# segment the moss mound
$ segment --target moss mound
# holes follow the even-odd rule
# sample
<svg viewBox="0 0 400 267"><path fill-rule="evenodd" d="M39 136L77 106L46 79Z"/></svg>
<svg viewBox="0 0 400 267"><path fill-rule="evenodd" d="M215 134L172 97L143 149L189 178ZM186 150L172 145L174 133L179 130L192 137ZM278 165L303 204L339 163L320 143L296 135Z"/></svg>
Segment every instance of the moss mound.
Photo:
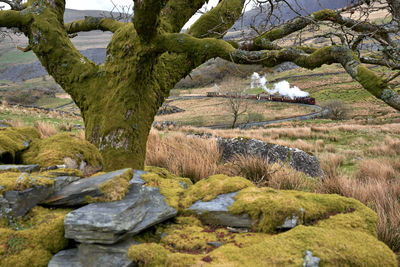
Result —
<svg viewBox="0 0 400 267"><path fill-rule="evenodd" d="M30 266L47 266L53 254L65 248L68 242L64 237L64 218L70 210L59 209L55 210L46 209L41 207L34 207L25 218L13 223L18 227L11 228L4 220L0 224L0 266L13 266L17 267Z"/></svg>
<svg viewBox="0 0 400 267"><path fill-rule="evenodd" d="M255 230L259 232L272 233L278 227L284 224L286 218L297 217L298 224L312 225L317 223L325 224L332 221L327 227L332 228L343 228L356 229L363 231L372 235L376 235L377 214L365 206L360 202L354 199L342 197L337 195L318 194L291 190L276 190L269 188L264 188L250 187L240 191L236 197L233 205L229 207L230 213L237 214L247 213L252 217L253 221L258 222L255 226Z"/></svg>
<svg viewBox="0 0 400 267"><path fill-rule="evenodd" d="M36 129L31 127L24 127L22 128L0 128L0 163L13 163L16 161L16 157L18 153L26 149L29 143L40 138L40 135Z"/></svg>
<svg viewBox="0 0 400 267"><path fill-rule="evenodd" d="M250 187L254 187L254 184L250 181L242 177L231 177L224 175L219 174L211 176L198 182L187 191L184 198L181 203L186 209L195 202L199 200L209 201L215 198L219 195L238 191L244 188Z"/></svg>
<svg viewBox="0 0 400 267"><path fill-rule="evenodd" d="M102 158L98 150L95 146L73 134L67 133L61 133L45 139L34 141L28 150L22 154L22 161L27 164L38 164L42 167L47 167L57 165L64 164L66 159L69 158L75 161L78 167L83 160L90 166L94 168L100 168L102 165Z"/></svg>

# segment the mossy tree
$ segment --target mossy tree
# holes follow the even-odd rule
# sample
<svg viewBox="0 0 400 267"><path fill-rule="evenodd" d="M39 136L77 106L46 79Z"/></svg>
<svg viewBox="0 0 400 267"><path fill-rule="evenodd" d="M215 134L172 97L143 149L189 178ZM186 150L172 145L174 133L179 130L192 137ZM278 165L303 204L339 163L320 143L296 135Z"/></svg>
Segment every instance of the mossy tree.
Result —
<svg viewBox="0 0 400 267"><path fill-rule="evenodd" d="M134 0L135 12L132 21L128 23L119 22L109 18L98 18L88 17L82 20L64 24L63 17L65 6L65 0L29 0L25 3L2 0L10 5L12 10L0 10L0 27L17 28L29 38L29 46L24 51L32 50L37 56L48 72L65 91L69 93L80 109L85 123L86 138L100 149L105 162L105 169L109 170L127 167L143 169L147 139L155 114L175 84L195 68L209 59L217 57L243 64L261 64L265 66L274 66L286 61L291 61L302 67L313 69L325 64L340 63L353 78L358 81L364 88L396 109L400 110L400 98L389 86L387 81L365 67L356 53L346 46L334 45L322 48L298 47L280 47L271 44L275 41L307 26L309 20L297 22L294 28L286 26L266 32L253 40L251 44L242 47L235 43L222 40L226 32L241 15L245 0L221 0L217 6L203 15L186 33L180 33L183 26L208 0ZM106 62L102 65L97 65L83 56L71 43L68 35L91 30L100 30L113 32L113 36L107 48ZM359 24L353 25L334 11L326 10L312 14L312 21L331 21L346 27L363 30L378 34L375 28Z"/></svg>

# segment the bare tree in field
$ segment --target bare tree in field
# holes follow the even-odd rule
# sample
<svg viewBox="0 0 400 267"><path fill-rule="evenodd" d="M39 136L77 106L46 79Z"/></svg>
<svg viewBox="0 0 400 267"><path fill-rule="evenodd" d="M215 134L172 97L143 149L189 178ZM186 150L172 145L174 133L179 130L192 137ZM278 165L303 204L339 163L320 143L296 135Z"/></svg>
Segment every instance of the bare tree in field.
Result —
<svg viewBox="0 0 400 267"><path fill-rule="evenodd" d="M65 7L65 0L28 0L25 4L21 1L1 0L0 2L10 5L12 10L0 10L0 27L16 28L29 38L29 45L23 51L32 50L51 76L72 98L80 109L85 125L85 138L98 147L105 161L105 170L127 167L143 168L147 139L155 114L176 83L207 60L218 57L241 64L260 64L270 67L289 61L307 69L315 69L325 64L340 63L351 77L372 94L394 108L400 110L400 98L390 83L398 74L394 73L384 77L367 68L363 63L379 64L395 70L399 68L399 46L395 37L398 32L398 0L380 1L392 15L389 23L375 24L366 18L362 21L332 10L325 10L297 18L283 25L257 33L257 37L244 43L222 40L227 31L241 16L246 0L220 0L217 6L204 14L185 33L181 33L182 27L208 0L134 0L134 17L130 22L124 23L108 18L87 17L83 20L65 24L63 18ZM107 48L107 55L105 65L98 65L84 57L72 44L69 35L93 30L112 31L113 36ZM317 27L321 24L340 29L339 42L332 37L334 44L324 47L314 47L298 42L293 45L278 44L278 40L311 27ZM378 42L381 48L376 55L359 52L362 43L368 39ZM363 14L369 14L368 8L373 8L372 0L362 5L353 5ZM262 0L271 8L287 1ZM334 30L327 33L327 39L336 34ZM265 8L266 15L272 13Z"/></svg>
<svg viewBox="0 0 400 267"><path fill-rule="evenodd" d="M237 122L240 116L245 114L248 109L248 100L242 98L244 93L245 89L242 85L242 81L240 79L231 77L221 85L222 93L226 95L226 99L227 103L226 105L226 109L232 118L232 122L231 127L232 129L236 127Z"/></svg>

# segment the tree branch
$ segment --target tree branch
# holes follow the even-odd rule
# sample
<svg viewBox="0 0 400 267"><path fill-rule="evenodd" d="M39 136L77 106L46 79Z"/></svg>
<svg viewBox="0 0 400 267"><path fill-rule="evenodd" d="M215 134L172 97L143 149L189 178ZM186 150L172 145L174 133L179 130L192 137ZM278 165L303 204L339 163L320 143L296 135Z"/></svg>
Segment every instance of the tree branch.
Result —
<svg viewBox="0 0 400 267"><path fill-rule="evenodd" d="M301 67L309 69L314 69L326 64L340 63L351 77L358 82L368 91L375 96L394 108L400 111L400 96L392 90L389 87L385 80L361 64L360 59L348 48L340 46L331 46L317 49L313 49L312 54L302 48L287 48L276 51L270 51L266 50L258 51L246 51L234 48L228 43L222 40L218 40L211 38L195 38L186 34L164 34L157 39L157 46L160 52L172 52L180 54L185 54L193 61L196 66L211 58L218 57L241 64L260 64L269 67L273 67L287 61L292 62Z"/></svg>
<svg viewBox="0 0 400 267"><path fill-rule="evenodd" d="M390 32L381 26L365 22L356 21L349 18L342 17L339 13L328 9L315 12L309 16L299 18L278 28L272 29L253 39L252 50L256 50L269 49L271 46L271 42L280 39L305 28L313 23L324 21L328 21L345 27L357 32L369 35L377 40L383 40L393 45L393 42L389 36Z"/></svg>
<svg viewBox="0 0 400 267"><path fill-rule="evenodd" d="M169 0L165 8L161 12L161 16L162 26L166 32L175 33L179 33L183 27L188 21L208 0Z"/></svg>
<svg viewBox="0 0 400 267"><path fill-rule="evenodd" d="M4 10L6 11L0 11L0 27L4 27L11 28L13 27L20 28L27 25L30 21L32 17L30 15L26 14L22 15L20 11L8 10Z"/></svg>
<svg viewBox="0 0 400 267"><path fill-rule="evenodd" d="M115 21L116 20L110 18L92 17L85 17L85 19L76 21L66 24L65 23L65 28L68 34L71 34L81 32L85 32L95 30L109 31L114 33L114 32L126 24L121 22Z"/></svg>
<svg viewBox="0 0 400 267"><path fill-rule="evenodd" d="M168 0L135 0L134 3L134 18L133 18L135 26L136 31L142 41L148 42L156 36L159 27L160 21L160 15L161 11L165 6Z"/></svg>
<svg viewBox="0 0 400 267"><path fill-rule="evenodd" d="M200 17L189 29L187 33L195 37L200 38L222 38L226 33L233 25L242 13L243 6L246 0L221 0L218 5Z"/></svg>

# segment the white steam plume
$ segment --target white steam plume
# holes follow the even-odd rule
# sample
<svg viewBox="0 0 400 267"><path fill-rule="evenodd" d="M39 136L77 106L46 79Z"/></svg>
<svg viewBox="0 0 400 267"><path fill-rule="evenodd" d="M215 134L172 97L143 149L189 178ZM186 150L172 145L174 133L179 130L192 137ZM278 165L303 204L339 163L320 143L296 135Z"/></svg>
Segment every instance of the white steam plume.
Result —
<svg viewBox="0 0 400 267"><path fill-rule="evenodd" d="M269 89L266 84L267 84L267 80L265 75L261 77L258 73L255 72L251 77L252 82L251 83L251 87L252 89L258 87L262 88L265 91L272 95L277 93L283 96L291 97L289 98L293 99L296 97L305 97L310 96L308 92L303 91L299 88L297 86L291 87L289 82L285 81L282 81L274 84L274 88L273 89Z"/></svg>

